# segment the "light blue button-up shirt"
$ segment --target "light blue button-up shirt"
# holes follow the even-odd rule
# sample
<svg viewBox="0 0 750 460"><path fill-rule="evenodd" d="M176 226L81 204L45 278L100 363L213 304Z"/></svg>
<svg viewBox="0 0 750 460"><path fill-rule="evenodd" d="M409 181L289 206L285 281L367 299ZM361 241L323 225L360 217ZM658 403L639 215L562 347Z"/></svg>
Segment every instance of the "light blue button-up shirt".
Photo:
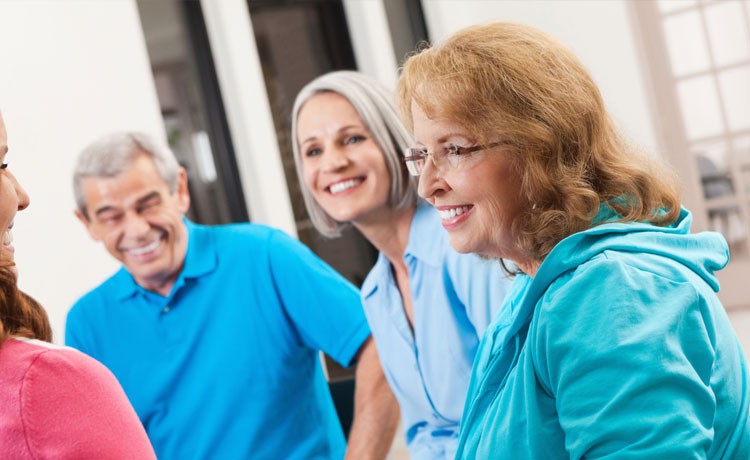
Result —
<svg viewBox="0 0 750 460"><path fill-rule="evenodd" d="M407 319L400 293L394 279L390 262L381 254L362 287L363 304L387 379L400 405L403 429L412 460L429 459L453 459L456 448L458 429L464 405L472 365L479 342L486 328L501 306L510 282L497 261L483 260L474 255L459 254L451 249L447 233L441 226L438 212L424 203L419 205L413 219L404 259L408 269L414 310L412 331ZM503 312L497 321L510 323L510 312Z"/></svg>

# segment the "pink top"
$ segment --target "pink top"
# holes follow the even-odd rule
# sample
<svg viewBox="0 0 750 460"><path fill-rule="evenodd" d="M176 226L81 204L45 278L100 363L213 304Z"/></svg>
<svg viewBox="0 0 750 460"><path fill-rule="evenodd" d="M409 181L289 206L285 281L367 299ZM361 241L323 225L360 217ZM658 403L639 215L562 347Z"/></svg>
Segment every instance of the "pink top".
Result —
<svg viewBox="0 0 750 460"><path fill-rule="evenodd" d="M99 362L73 349L59 347L36 340L8 339L0 348L0 457L17 460L38 459L96 459L109 460L122 459L135 460L156 458L142 425L115 377Z"/></svg>

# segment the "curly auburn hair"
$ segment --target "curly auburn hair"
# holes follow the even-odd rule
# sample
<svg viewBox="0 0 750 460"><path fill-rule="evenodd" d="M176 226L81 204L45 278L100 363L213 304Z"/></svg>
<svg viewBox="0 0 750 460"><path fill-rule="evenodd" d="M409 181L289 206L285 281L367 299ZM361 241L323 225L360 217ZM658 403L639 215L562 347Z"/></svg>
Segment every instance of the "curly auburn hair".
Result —
<svg viewBox="0 0 750 460"><path fill-rule="evenodd" d="M514 240L531 259L541 262L557 243L566 237L591 227L602 203L608 203L620 217L619 221L642 221L661 226L675 222L680 212L679 193L674 173L654 158L639 153L620 136L606 110L598 88L584 66L572 52L547 34L527 26L509 23L492 23L465 28L434 47L425 47L406 60L400 75L398 89L401 113L408 128L413 131L412 103L416 104L431 118L444 118L457 122L474 135L479 146L501 139L512 142L513 167L522 179L518 197L528 206L515 220L512 228Z"/></svg>

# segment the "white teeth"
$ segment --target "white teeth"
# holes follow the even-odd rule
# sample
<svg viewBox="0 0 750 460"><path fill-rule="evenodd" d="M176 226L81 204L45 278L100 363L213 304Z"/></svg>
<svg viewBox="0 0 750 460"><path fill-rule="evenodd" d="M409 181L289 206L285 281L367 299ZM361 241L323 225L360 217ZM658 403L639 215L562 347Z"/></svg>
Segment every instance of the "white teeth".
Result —
<svg viewBox="0 0 750 460"><path fill-rule="evenodd" d="M133 255L137 256L145 254L154 250L161 244L161 240L160 238L145 246L137 248L128 249L127 251Z"/></svg>
<svg viewBox="0 0 750 460"><path fill-rule="evenodd" d="M363 181L360 179L352 179L334 184L329 187L331 194L337 194L356 186L360 184Z"/></svg>
<svg viewBox="0 0 750 460"><path fill-rule="evenodd" d="M13 240L13 236L11 231L7 229L5 233L4 231L3 240L3 245L4 245L8 246L12 244Z"/></svg>
<svg viewBox="0 0 750 460"><path fill-rule="evenodd" d="M456 217L461 215L469 210L471 208L468 206L463 206L459 207L440 210L439 213L442 220L448 220Z"/></svg>

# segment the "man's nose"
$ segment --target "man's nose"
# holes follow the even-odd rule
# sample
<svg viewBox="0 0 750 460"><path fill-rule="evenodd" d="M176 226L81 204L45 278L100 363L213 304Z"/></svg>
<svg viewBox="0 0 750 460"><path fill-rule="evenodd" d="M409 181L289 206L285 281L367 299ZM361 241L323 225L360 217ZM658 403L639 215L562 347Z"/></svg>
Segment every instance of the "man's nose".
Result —
<svg viewBox="0 0 750 460"><path fill-rule="evenodd" d="M148 233L151 227L146 218L140 214L133 212L127 212L125 218L125 232L127 236L134 237L141 237Z"/></svg>

